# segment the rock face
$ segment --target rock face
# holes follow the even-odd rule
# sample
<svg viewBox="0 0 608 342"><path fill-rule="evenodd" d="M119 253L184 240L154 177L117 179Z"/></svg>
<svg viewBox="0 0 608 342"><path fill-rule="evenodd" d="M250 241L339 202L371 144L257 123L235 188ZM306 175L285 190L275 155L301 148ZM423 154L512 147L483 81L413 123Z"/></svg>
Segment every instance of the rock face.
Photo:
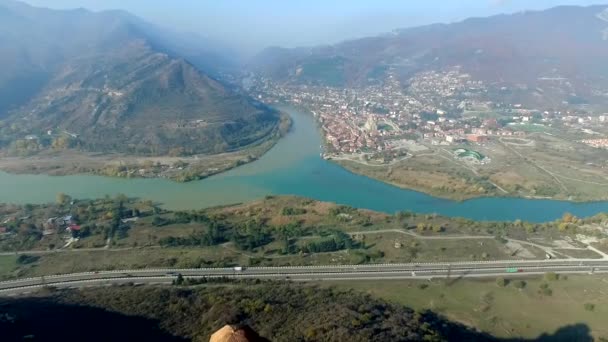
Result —
<svg viewBox="0 0 608 342"><path fill-rule="evenodd" d="M268 340L261 337L253 330L249 326L230 325L226 325L211 335L210 342L264 342Z"/></svg>

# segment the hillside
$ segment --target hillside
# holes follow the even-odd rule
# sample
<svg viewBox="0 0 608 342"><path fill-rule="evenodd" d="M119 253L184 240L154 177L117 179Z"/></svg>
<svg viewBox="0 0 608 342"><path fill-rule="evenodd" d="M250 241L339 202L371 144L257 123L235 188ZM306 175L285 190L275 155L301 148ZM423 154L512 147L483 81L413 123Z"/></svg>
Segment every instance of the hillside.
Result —
<svg viewBox="0 0 608 342"><path fill-rule="evenodd" d="M242 323L248 325L262 336L272 341L419 341L465 340L469 341L494 340L490 336L475 332L459 324L450 322L430 312L417 313L410 309L372 298L363 294L304 286L275 283L257 285L252 283L240 285L225 285L196 288L165 288L133 287L103 288L54 293L49 297L12 300L0 300L0 312L12 319L0 320L3 335L11 340L27 335L32 335L43 340L51 340L60 336L63 341L82 340L84 333L87 340L108 340L127 341L135 332L153 340L175 341L184 340L208 341L211 334L226 324ZM102 329L93 336L88 329L97 330L100 320L125 329ZM57 319L72 321L71 329L63 329Z"/></svg>
<svg viewBox="0 0 608 342"><path fill-rule="evenodd" d="M17 149L35 151L51 147L60 149L73 147L88 151L105 151L155 155L172 154L180 155L217 153L235 150L251 144L266 140L277 131L279 120L278 113L234 91L202 71L198 67L216 71L224 67L212 46L196 48L195 37L166 32L125 12L115 11L94 13L83 10L58 11L31 7L21 3L4 0L0 2L0 44L6 47L0 57L0 127L1 134L0 147L8 147L16 141L26 139ZM183 57L192 57L192 63Z"/></svg>
<svg viewBox="0 0 608 342"><path fill-rule="evenodd" d="M473 77L500 88L523 90L516 98L525 103L542 103L560 104L564 101L596 103L606 103L605 88L608 84L608 74L603 66L608 54L608 18L606 6L575 7L569 6L540 11L471 19L452 24L438 24L395 31L389 34L343 42L335 45L294 49L271 48L263 52L251 62L252 69L281 82L292 83L317 84L341 87L363 86L383 78L384 72L391 67L406 83L413 74L429 70L442 70L459 65ZM510 94L498 94L504 98Z"/></svg>
<svg viewBox="0 0 608 342"><path fill-rule="evenodd" d="M438 262L446 265L460 261L546 259L547 253L561 259L600 258L589 246L608 252L608 214L582 219L567 214L560 220L541 224L525 222L486 222L402 212L390 215L294 197L270 197L256 202L184 212L163 211L154 202L120 197L78 201L60 193L55 204L37 205L0 205L0 218L5 232L0 239L0 281L18 278L43 279L47 275L102 271L94 276L103 276L104 270L173 269L219 267L289 266L389 264ZM503 277L482 279L456 276L456 270L450 281L436 276L429 280L419 272L415 279L377 280L319 281L319 285L353 289L416 309L418 313L353 292L334 291L304 286L291 274L292 283L216 283L211 279L200 288L107 287L55 294L49 299L0 299L0 330L5 336L34 334L43 340L56 340L56 334L62 334L62 340L82 340L82 334L95 329L101 319L114 327L94 335L101 340L132 340L134 331L153 340L170 340L170 334L207 342L208 334L227 324L243 323L273 341L297 341L420 340L420 334L440 334L438 340L470 340L459 334L471 332L431 314L419 316L427 309L486 332L517 341L542 335L539 341L591 341L590 333L597 338L608 335L603 317L608 313L608 298L602 273L579 275L560 273L558 278L522 274L506 283L497 283ZM550 285L553 295L540 292ZM133 327L124 335L119 327ZM73 322L68 332L62 322ZM70 237L78 239L63 247ZM183 285L196 283L186 278Z"/></svg>

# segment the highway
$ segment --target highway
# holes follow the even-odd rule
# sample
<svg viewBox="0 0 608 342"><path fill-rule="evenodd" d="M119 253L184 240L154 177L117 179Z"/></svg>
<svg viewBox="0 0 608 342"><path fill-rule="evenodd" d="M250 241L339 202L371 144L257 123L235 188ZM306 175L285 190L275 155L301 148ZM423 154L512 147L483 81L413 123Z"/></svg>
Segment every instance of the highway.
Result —
<svg viewBox="0 0 608 342"><path fill-rule="evenodd" d="M191 278L216 278L225 277L229 278L301 281L355 280L412 279L479 277L511 277L531 275L539 275L549 272L565 274L608 273L608 260L596 259L566 259L556 260L464 262L442 263L388 264L317 266L261 267L244 267L241 271L233 268L168 269L152 269L118 270L65 274L26 278L0 282L0 296L25 294L46 286L61 288L96 286L131 283L136 284L169 284L180 274ZM511 268L511 273L506 271Z"/></svg>

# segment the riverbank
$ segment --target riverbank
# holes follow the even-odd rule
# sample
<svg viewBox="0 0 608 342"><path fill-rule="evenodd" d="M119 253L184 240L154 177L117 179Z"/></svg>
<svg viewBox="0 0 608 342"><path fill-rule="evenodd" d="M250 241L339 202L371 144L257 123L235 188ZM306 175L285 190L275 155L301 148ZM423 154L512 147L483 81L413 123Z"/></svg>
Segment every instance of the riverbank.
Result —
<svg viewBox="0 0 608 342"><path fill-rule="evenodd" d="M552 221L569 212L579 217L589 217L608 210L608 202L575 203L567 201L502 197L485 197L462 201L450 201L415 191L405 190L371 178L357 175L336 164L320 157L322 141L318 133L317 124L311 114L288 106L278 107L291 116L294 124L290 132L257 160L199 181L184 183L158 178L123 178L88 175L75 175L59 177L42 175L19 175L0 172L0 202L20 204L40 204L54 201L56 194L62 192L76 198L101 198L122 193L130 197L146 198L161 204L163 208L170 210L194 210L228 204L249 202L270 195L294 195L388 213L406 210L419 213L436 213L440 215L455 217L464 217L475 220L512 221L519 219L534 222Z"/></svg>
<svg viewBox="0 0 608 342"><path fill-rule="evenodd" d="M456 218L402 212L392 215L291 196L271 196L266 199L243 204L192 211L165 211L151 201L134 199L121 196L91 200L74 199L61 194L54 203L18 206L0 204L0 217L4 230L0 244L0 279L5 278L100 270L115 267L126 269L153 267L189 267L246 265L255 266L310 265L511 260L543 260L548 255L556 259L606 259L608 232L598 232L596 228L606 220L606 214L582 219L568 216L557 222L538 224L526 222L482 222ZM597 237L583 236L596 233Z"/></svg>
<svg viewBox="0 0 608 342"><path fill-rule="evenodd" d="M323 157L353 173L374 179L399 188L417 191L439 198L457 201L494 197L537 199L548 199L578 203L608 201L608 169L595 160L605 160L603 151L587 147L575 146L572 142L553 137L529 135L528 139L534 139L534 144L514 145L501 139L491 140L483 144L470 144L447 146L437 146L429 144L421 144L419 149L411 150L407 149L407 155L388 161L368 161L364 153L357 154L335 155L331 153L331 145L325 137L319 121L315 118L324 151ZM476 160L456 157L454 153L458 148L469 149L486 157L483 162ZM576 155L562 153L559 148L581 151Z"/></svg>
<svg viewBox="0 0 608 342"><path fill-rule="evenodd" d="M546 199L579 203L588 203L608 200L608 183L603 183L583 180L565 176L557 172L552 172L548 174L524 164L517 164L476 167L468 165L455 159L443 151L437 151L431 154L415 155L404 159L390 165L368 165L359 161L346 158L330 160L351 172L378 180L399 188L417 191L439 198L457 201L494 197L536 199ZM496 163L505 164L498 160Z"/></svg>
<svg viewBox="0 0 608 342"><path fill-rule="evenodd" d="M544 199L559 200L569 200L569 198L558 198L509 193L495 183L486 179L482 181L476 181L469 175L463 177L463 172L457 168L437 169L438 161L430 158L438 154L437 152L410 154L392 161L387 164L376 164L365 161L363 155L350 157L328 154L329 144L325 138L322 126L314 112L304 106L291 104L294 108L307 113L314 118L316 130L320 138L323 158L332 163L337 165L354 174L363 176L401 189L410 190L422 193L438 198L460 202L475 199L503 197L508 198ZM416 169L416 167L403 166L407 163L412 163L418 166L427 163L426 169ZM466 172L472 170L465 167ZM590 203L595 199L589 199ZM441 156L446 160L446 156Z"/></svg>
<svg viewBox="0 0 608 342"><path fill-rule="evenodd" d="M100 153L80 151L72 149L58 151L54 150L43 151L29 157L0 156L0 170L6 172L14 174L25 174L63 176L86 174L125 178L162 178L180 182L186 182L204 179L254 161L270 150L291 128L291 120L287 114L281 112L281 121L274 131L257 142L236 151L210 155L180 156L144 156L113 153Z"/></svg>
<svg viewBox="0 0 608 342"><path fill-rule="evenodd" d="M390 166L368 166L358 162L350 160L332 160L332 161L349 171L354 173L375 179L399 188L421 192L435 197L455 201L464 201L472 199L487 197L518 197L516 196L510 196L497 191L489 191L482 187L458 178L446 173L417 170L409 168L405 168L401 169Z"/></svg>

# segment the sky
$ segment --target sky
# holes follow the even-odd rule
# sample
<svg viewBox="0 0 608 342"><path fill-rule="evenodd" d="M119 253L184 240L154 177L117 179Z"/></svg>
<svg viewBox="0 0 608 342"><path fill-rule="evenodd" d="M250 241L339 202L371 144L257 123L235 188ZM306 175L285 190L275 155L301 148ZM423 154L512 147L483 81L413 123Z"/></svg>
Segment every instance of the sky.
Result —
<svg viewBox="0 0 608 342"><path fill-rule="evenodd" d="M35 6L65 9L82 7L92 10L123 9L154 23L181 31L190 31L221 40L245 54L251 55L268 46L292 47L335 43L343 40L389 32L397 28L403 28L441 22L447 23L474 17L548 8L560 5L592 5L603 0L24 0Z"/></svg>

